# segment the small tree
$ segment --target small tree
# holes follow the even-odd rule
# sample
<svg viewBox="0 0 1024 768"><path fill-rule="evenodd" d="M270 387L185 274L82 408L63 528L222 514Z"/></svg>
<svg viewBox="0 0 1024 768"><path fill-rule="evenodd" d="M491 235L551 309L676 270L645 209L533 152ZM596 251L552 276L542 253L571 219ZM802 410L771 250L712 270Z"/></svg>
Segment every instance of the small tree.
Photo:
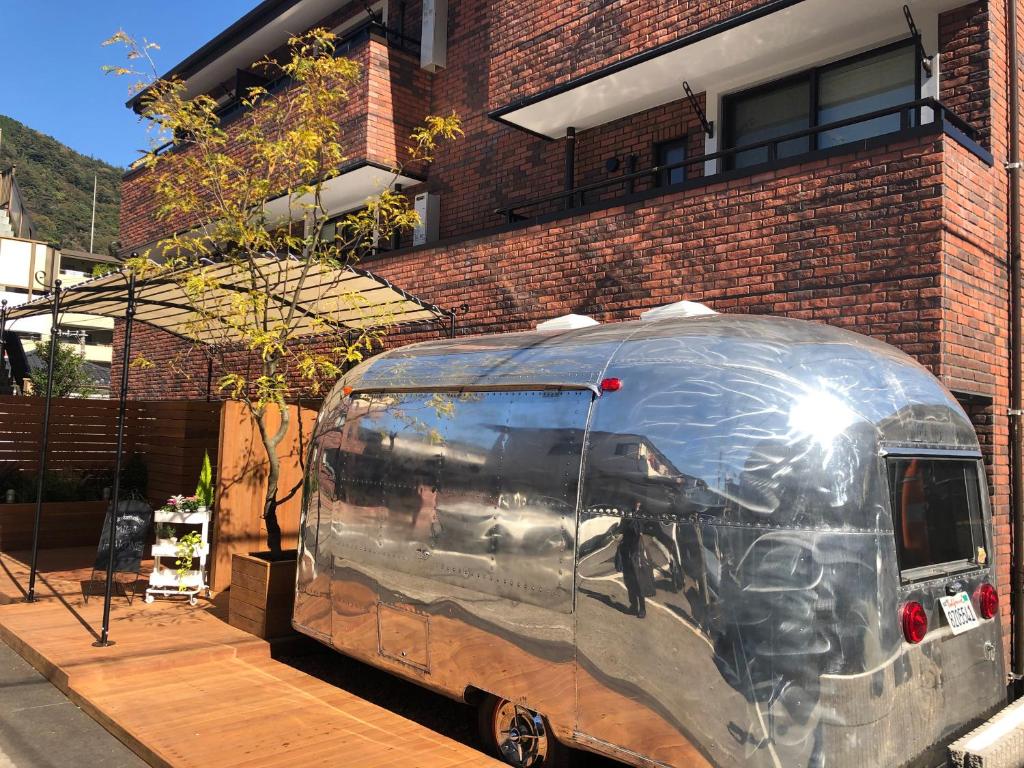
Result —
<svg viewBox="0 0 1024 768"><path fill-rule="evenodd" d="M72 344L64 344L57 340L54 354L53 381L52 397L69 397L74 395L88 397L96 392L95 382L88 374L84 357ZM33 370L30 374L33 395L45 397L47 389L48 365L51 344L55 341L51 335L50 339L35 342L35 352L44 365Z"/></svg>
<svg viewBox="0 0 1024 768"><path fill-rule="evenodd" d="M245 113L227 129L220 123L217 101L206 95L190 97L180 79L156 79L150 52L156 45L119 32L104 44L121 43L127 47L129 66L104 68L111 73L140 77L135 87L143 89L140 112L159 138L173 137L178 151L149 153L141 160L153 175L158 218L180 233L159 243L160 264L147 253L129 261L128 268L144 278L157 273L173 273L196 315L193 336L214 342L205 350L216 358L222 391L244 403L257 425L268 459L268 481L263 513L271 552L281 552L281 534L276 515L278 505L297 491L301 483L281 497L278 487L280 466L276 451L291 426L288 399L320 395L350 364L360 361L383 341L390 318L369 308L361 296L345 293L337 282L324 281L322 267L345 269L356 263L368 244L414 226L419 220L404 196L389 191L401 170L398 166L361 210L333 221L323 203L323 185L340 173L346 158L339 114L362 75L358 63L334 54L335 36L320 28L289 40L289 54L281 60L266 58L252 65L269 82L285 84L280 90L253 86L238 96ZM463 134L457 116L429 116L410 138L412 161L429 162L438 143ZM224 291L213 272L221 264L231 264L247 276L245 290ZM357 321L342 327L305 314L301 307L312 303L346 313ZM134 68L138 61L148 62L152 75L144 75ZM304 333L311 321L318 325L314 343ZM281 419L275 427L268 417L276 410ZM150 364L138 358L132 365Z"/></svg>

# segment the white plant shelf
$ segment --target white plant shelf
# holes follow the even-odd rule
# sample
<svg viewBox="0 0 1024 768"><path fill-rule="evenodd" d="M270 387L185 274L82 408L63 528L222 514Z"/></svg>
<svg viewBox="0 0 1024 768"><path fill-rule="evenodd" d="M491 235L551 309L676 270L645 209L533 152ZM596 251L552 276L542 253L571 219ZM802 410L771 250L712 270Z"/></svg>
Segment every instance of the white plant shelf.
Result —
<svg viewBox="0 0 1024 768"><path fill-rule="evenodd" d="M154 563L145 597L146 603L152 603L157 595L171 597L180 596L187 597L192 605L196 605L198 593L205 591L208 597L211 591L206 581L207 560L210 552L209 535L210 511L204 507L194 512L158 510L154 513L154 522L158 525L189 526L200 526L201 543L193 554L193 564L199 568L186 571L180 578L174 563L178 556L177 544L162 539L153 545L152 552ZM179 538L185 531L179 531Z"/></svg>
<svg viewBox="0 0 1024 768"><path fill-rule="evenodd" d="M162 557L177 558L177 543L157 543L152 546L152 557ZM204 543L199 548L195 550L193 557L209 555L209 545Z"/></svg>

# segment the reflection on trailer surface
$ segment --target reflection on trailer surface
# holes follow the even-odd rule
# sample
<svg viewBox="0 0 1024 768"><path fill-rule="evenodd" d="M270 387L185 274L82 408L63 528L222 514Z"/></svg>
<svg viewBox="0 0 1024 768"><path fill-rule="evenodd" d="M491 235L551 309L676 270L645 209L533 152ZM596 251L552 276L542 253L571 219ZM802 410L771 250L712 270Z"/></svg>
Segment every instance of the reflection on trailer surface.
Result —
<svg viewBox="0 0 1024 768"><path fill-rule="evenodd" d="M800 321L769 318L709 316L427 343L395 350L359 366L341 381L321 410L308 464L294 623L297 628L342 651L452 696L480 702L498 753L515 766L553 765L562 741L637 765L892 766L933 760L950 738L1004 702L1001 629L979 597L994 578L988 499L977 438L961 408L928 372L894 348L851 333ZM938 601L962 592L982 618L954 636ZM923 642L909 643L900 619L913 603L928 620ZM621 390L601 392L605 379L619 379Z"/></svg>

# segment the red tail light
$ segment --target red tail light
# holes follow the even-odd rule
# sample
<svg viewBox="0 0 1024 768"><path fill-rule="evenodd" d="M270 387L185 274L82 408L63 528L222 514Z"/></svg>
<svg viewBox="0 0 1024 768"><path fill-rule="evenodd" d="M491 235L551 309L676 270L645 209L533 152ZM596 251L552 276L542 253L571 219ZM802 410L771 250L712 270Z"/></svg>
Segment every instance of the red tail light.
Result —
<svg viewBox="0 0 1024 768"><path fill-rule="evenodd" d="M920 603L912 601L903 605L901 611L901 623L904 636L907 642L914 644L921 643L928 630L928 620L924 609Z"/></svg>
<svg viewBox="0 0 1024 768"><path fill-rule="evenodd" d="M600 389L604 392L615 392L620 390L622 386L622 381L618 378L605 378L600 383Z"/></svg>
<svg viewBox="0 0 1024 768"><path fill-rule="evenodd" d="M991 619L997 614L999 606L999 598L997 590L990 583L984 583L977 589L976 596L980 615L985 619Z"/></svg>

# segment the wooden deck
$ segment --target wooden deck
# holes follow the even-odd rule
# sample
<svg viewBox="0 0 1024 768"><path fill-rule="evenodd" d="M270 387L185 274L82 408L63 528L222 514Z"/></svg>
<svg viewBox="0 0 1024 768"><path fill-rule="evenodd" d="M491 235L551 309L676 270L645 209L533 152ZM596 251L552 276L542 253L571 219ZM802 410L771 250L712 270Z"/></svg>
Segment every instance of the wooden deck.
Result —
<svg viewBox="0 0 1024 768"><path fill-rule="evenodd" d="M110 636L113 647L92 648L101 621L102 597L83 603L81 581L89 577L92 550L42 550L36 604L26 604L23 597L28 571L23 558L0 553L0 636L78 705L153 766L246 767L342 765L363 768L399 768L502 765L471 748L270 658L268 644L228 625L223 609L205 602L193 609L183 602L158 601L147 606L139 596L130 606L119 596L113 603Z"/></svg>

